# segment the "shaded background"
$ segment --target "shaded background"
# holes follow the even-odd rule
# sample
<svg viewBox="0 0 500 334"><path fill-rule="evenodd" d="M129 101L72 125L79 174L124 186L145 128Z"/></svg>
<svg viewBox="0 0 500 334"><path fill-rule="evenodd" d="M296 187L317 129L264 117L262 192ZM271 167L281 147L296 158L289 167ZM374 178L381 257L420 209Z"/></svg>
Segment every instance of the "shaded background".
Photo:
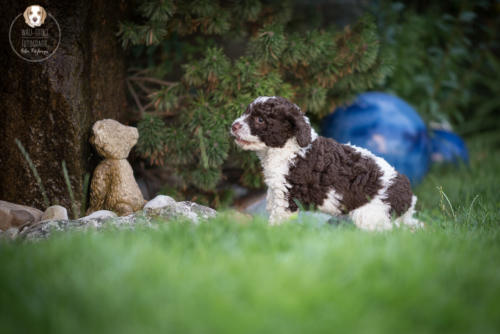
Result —
<svg viewBox="0 0 500 334"><path fill-rule="evenodd" d="M195 174L184 176L169 141L162 136L175 121L169 106L172 96L159 100L154 92L162 92L162 82L176 82L186 73L185 64L202 59L209 47L220 46L229 59L236 60L242 56L261 25L259 20L250 21L245 27L226 33L210 33L200 30L184 34L173 32L158 36L143 28L162 12L151 11L146 17L143 10L155 1L63 2L45 1L41 3L58 21L62 29L61 45L56 55L44 62L32 64L18 58L6 43L0 52L0 61L4 67L0 83L0 98L4 105L0 117L0 199L44 208L40 188L14 140L19 138L37 168L51 204L59 203L69 208L71 204L61 168L62 161L66 162L78 205L88 193L83 182L85 175L91 173L99 159L89 144L90 127L96 120L109 117L130 125L139 125L142 140L131 157L138 180L148 199L159 192L171 195L178 200L190 199L217 207L230 205L238 194L235 183L256 190L263 188L255 161L239 164L223 163L214 177L218 182L208 188L202 179L213 170L196 167ZM427 123L447 123L466 138L482 137L490 146L498 146L500 135L500 98L498 80L500 65L498 54L499 3L495 1L452 1L437 3L430 1L366 1L318 1L264 2L260 5L261 14L279 7L273 19L279 22L279 13L289 13L285 31L292 33L327 30L337 26L338 32L367 13L373 16L384 61L391 68L372 89L394 93L414 106ZM7 36L10 23L29 3L19 2L2 6L0 29L2 36ZM131 77L147 70L148 77L163 81L146 87L146 93L135 86L137 97L127 88ZM158 116L163 123L157 129L144 122L148 115ZM206 147L214 147L230 140L225 136L208 140ZM331 108L323 105L322 111L312 118L316 127ZM192 151L199 165L204 154ZM180 147L180 151L191 152L189 147ZM134 24L128 32L126 23ZM241 2L249 6L258 2Z"/></svg>

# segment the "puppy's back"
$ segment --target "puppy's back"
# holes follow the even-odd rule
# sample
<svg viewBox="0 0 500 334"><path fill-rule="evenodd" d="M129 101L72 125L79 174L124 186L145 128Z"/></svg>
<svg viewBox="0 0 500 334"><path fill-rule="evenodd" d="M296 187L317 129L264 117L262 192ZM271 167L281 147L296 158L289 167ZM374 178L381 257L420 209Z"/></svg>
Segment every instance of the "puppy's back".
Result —
<svg viewBox="0 0 500 334"><path fill-rule="evenodd" d="M311 145L304 157L297 157L290 169L287 180L291 186L289 194L289 208L293 211L297 210L296 200L305 206L321 206L333 189L338 199L338 212L347 213L367 203L384 191L388 193L386 200L394 214L399 215L410 206L412 193L407 178L392 169L389 173L397 176L388 180L386 175L387 163L381 166L378 158L367 151L350 145L345 145L328 138L318 137ZM391 181L391 187L386 183Z"/></svg>

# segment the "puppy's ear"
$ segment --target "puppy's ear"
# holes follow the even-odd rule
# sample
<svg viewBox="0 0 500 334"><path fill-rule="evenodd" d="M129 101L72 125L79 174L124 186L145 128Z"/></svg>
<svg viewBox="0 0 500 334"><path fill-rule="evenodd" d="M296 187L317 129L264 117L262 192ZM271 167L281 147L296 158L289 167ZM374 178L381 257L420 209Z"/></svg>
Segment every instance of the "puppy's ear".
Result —
<svg viewBox="0 0 500 334"><path fill-rule="evenodd" d="M43 24L45 20L47 15L46 11L43 7L39 7L41 8L42 15L41 20L41 24Z"/></svg>
<svg viewBox="0 0 500 334"><path fill-rule="evenodd" d="M304 116L301 115L297 117L296 128L297 128L296 139L299 145L299 146L304 147L308 146L311 142L311 129L310 125L306 123Z"/></svg>
<svg viewBox="0 0 500 334"><path fill-rule="evenodd" d="M29 17L28 15L30 14L28 14L31 7L32 6L28 6L25 10L23 14L23 15L25 19L25 21L28 25L29 21Z"/></svg>
<svg viewBox="0 0 500 334"><path fill-rule="evenodd" d="M299 146L304 147L308 146L311 142L311 127L306 121L305 117L299 109L298 109L290 113L290 117L291 121L295 128L295 135L297 142Z"/></svg>

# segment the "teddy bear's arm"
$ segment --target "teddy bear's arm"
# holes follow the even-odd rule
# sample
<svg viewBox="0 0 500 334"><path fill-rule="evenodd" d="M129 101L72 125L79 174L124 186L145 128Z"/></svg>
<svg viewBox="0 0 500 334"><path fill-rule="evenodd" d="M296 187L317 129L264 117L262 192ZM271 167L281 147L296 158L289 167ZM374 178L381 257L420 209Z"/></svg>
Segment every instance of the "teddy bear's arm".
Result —
<svg viewBox="0 0 500 334"><path fill-rule="evenodd" d="M95 211L105 209L104 205L112 175L112 171L109 165L104 161L97 166L94 172L91 184L90 201L90 205L87 214L89 214Z"/></svg>

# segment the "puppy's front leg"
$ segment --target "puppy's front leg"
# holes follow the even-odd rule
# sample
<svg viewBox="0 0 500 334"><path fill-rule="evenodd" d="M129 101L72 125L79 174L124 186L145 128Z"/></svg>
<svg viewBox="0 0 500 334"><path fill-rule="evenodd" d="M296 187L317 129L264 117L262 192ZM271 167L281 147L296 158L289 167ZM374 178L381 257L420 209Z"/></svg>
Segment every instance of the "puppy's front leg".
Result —
<svg viewBox="0 0 500 334"><path fill-rule="evenodd" d="M285 200L283 194L279 191L277 192L268 190L267 197L266 199L267 203L266 207L270 215L269 221L270 225L278 225L290 218L294 214L288 208L288 201Z"/></svg>
<svg viewBox="0 0 500 334"><path fill-rule="evenodd" d="M272 210L270 214L269 223L271 225L279 225L290 218L293 214L294 213L288 210Z"/></svg>

